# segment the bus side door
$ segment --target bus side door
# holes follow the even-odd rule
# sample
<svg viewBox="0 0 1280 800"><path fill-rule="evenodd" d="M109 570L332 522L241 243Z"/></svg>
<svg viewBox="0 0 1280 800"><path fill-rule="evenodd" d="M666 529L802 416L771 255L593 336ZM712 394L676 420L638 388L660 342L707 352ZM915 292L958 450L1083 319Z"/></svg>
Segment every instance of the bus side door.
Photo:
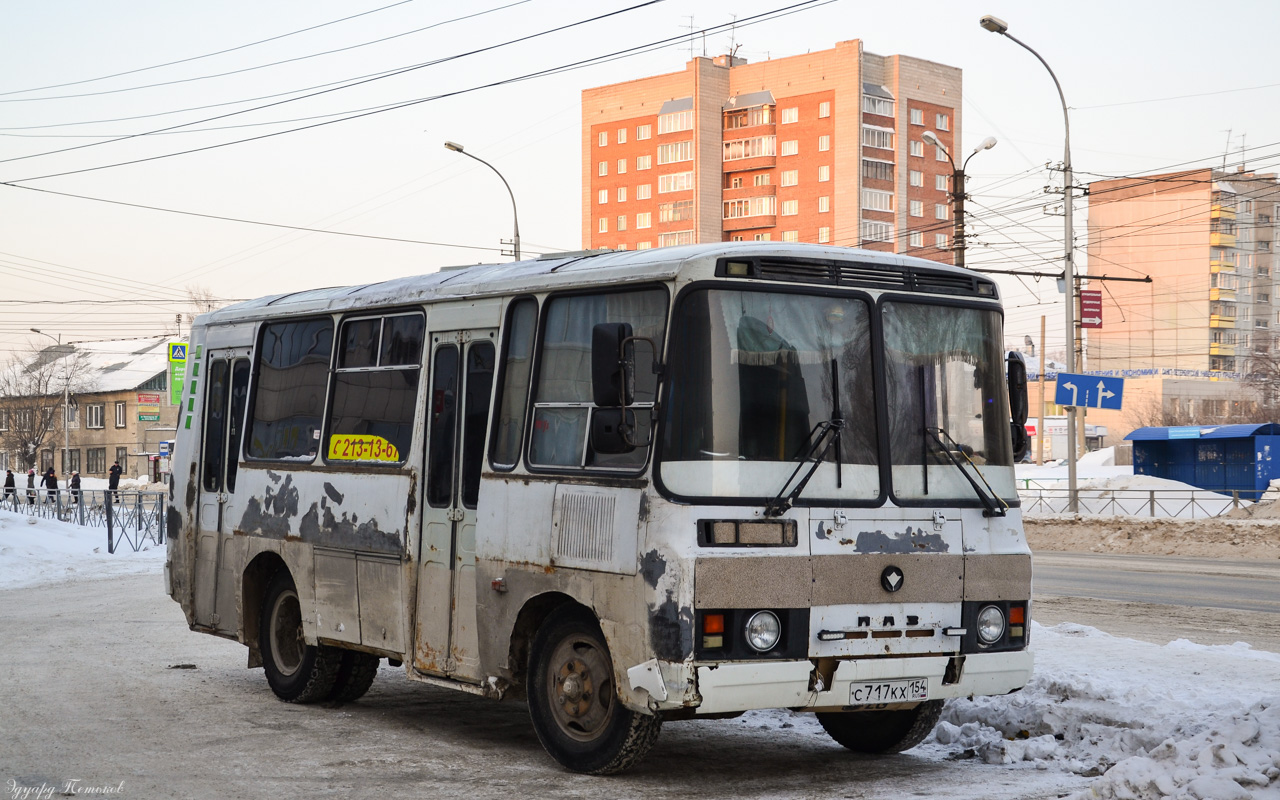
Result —
<svg viewBox="0 0 1280 800"><path fill-rule="evenodd" d="M472 681L480 680L476 607L475 543L479 484L492 395L497 329L430 332L431 352L430 392L428 396L424 506L420 546L414 653L414 665L419 671Z"/></svg>
<svg viewBox="0 0 1280 800"><path fill-rule="evenodd" d="M225 560L223 551L232 537L231 523L225 519L226 505L234 491L249 387L250 366L248 347L236 350L209 351L205 362L206 388L201 445L195 580L195 618L197 623L219 629L235 629L237 618L235 611L235 580L221 574Z"/></svg>

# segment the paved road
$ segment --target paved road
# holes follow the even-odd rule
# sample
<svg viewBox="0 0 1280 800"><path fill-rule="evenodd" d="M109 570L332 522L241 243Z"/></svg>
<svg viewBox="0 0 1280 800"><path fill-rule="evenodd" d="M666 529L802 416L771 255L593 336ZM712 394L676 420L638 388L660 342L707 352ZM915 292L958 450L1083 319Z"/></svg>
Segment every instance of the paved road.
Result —
<svg viewBox="0 0 1280 800"><path fill-rule="evenodd" d="M1232 561L1180 557L1066 553L1039 551L1034 556L1034 594L1039 595L1093 598L1164 605L1194 606L1280 614L1280 562Z"/></svg>

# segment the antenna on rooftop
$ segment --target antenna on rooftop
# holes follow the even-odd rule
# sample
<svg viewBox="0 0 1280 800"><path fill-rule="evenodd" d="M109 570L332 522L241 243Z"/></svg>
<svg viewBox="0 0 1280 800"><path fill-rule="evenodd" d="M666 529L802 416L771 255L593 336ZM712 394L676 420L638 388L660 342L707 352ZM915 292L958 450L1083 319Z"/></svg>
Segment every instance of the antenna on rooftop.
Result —
<svg viewBox="0 0 1280 800"><path fill-rule="evenodd" d="M688 23L686 26L681 26L687 28L689 32L689 58L691 61L694 57L694 19L693 15L687 15Z"/></svg>
<svg viewBox="0 0 1280 800"><path fill-rule="evenodd" d="M1227 160L1231 145L1232 133L1232 129L1228 129L1224 132L1227 134L1227 140L1223 158L1222 167L1223 172L1227 172Z"/></svg>

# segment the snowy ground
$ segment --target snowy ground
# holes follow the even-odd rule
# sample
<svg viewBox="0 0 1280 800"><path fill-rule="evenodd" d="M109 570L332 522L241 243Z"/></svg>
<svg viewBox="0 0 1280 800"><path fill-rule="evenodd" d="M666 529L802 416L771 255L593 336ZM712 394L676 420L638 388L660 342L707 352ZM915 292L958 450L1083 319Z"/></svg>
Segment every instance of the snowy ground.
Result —
<svg viewBox="0 0 1280 800"><path fill-rule="evenodd" d="M941 791L936 796L1043 797L1074 790L1073 798L1187 798L1223 800L1238 798L1280 798L1280 655L1256 650L1245 644L1202 646L1181 639L1161 645L1114 637L1083 625L1068 623L1045 627L1032 623L1032 645L1037 655L1036 676L1023 692L1004 697L952 701L935 733L911 755L947 768L956 793ZM0 513L0 590L161 571L163 548L106 555L105 531ZM780 711L753 712L715 729L718 736L758 738L762 746L800 736L823 736L813 716ZM1002 771L1020 789L983 794L993 768Z"/></svg>

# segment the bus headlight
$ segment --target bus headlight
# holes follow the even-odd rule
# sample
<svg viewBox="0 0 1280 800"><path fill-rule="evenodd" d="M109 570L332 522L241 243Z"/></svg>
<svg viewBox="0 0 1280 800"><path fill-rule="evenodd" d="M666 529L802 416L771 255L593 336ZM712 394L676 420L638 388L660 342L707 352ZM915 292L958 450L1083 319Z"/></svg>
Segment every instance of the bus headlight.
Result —
<svg viewBox="0 0 1280 800"><path fill-rule="evenodd" d="M781 631L781 624L779 618L773 612L765 610L756 612L747 621L744 631L746 640L750 647L758 652L767 652L776 646L780 639Z"/></svg>
<svg viewBox="0 0 1280 800"><path fill-rule="evenodd" d="M983 643L989 645L998 641L1003 636L1006 624L1004 615L1000 608L993 606L986 606L978 612L976 623L976 631L978 639Z"/></svg>

